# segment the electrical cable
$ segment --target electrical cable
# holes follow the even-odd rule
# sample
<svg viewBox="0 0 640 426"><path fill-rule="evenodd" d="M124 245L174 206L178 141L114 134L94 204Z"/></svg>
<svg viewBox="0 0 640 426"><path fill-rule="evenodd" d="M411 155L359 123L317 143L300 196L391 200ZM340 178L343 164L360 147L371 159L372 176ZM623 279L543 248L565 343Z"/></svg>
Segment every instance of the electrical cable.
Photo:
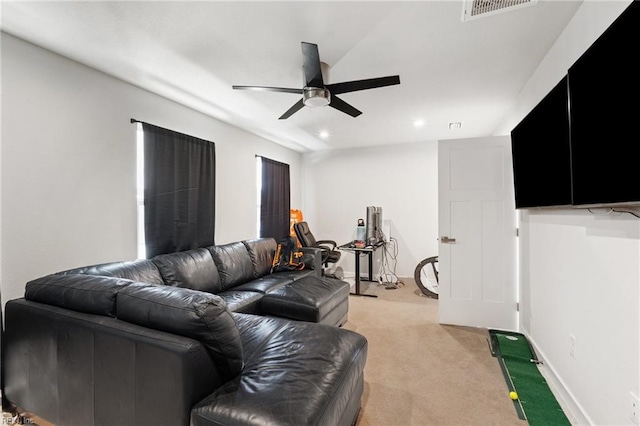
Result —
<svg viewBox="0 0 640 426"><path fill-rule="evenodd" d="M591 214L598 215L605 215L613 213L626 213L638 218L640 218L640 213L634 212L634 211L615 209L617 208L607 208L608 210L607 211L603 213L599 213L595 212L592 208L587 208L587 212L588 210Z"/></svg>
<svg viewBox="0 0 640 426"><path fill-rule="evenodd" d="M609 214L614 211L612 208L607 208L609 209L605 212L601 213L594 212L592 208L587 208L587 209L591 214L598 215L605 215Z"/></svg>
<svg viewBox="0 0 640 426"><path fill-rule="evenodd" d="M612 208L611 210L612 212L625 213L629 214L635 217L640 218L640 214L637 213L632 211L624 210L620 210Z"/></svg>
<svg viewBox="0 0 640 426"><path fill-rule="evenodd" d="M383 285L387 289L397 289L401 285L405 285L402 281L396 274L398 247L397 240L392 237L384 244L384 248L381 261L378 278L379 285Z"/></svg>

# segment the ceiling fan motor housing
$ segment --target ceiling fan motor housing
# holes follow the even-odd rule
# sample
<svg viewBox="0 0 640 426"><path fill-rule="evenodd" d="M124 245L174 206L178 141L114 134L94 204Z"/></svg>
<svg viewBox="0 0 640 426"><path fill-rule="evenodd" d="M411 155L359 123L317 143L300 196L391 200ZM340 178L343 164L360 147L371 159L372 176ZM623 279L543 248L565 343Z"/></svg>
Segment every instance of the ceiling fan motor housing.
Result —
<svg viewBox="0 0 640 426"><path fill-rule="evenodd" d="M330 94L328 90L324 88L318 88L310 87L308 88L304 88L303 95L303 102L305 106L314 107L325 106L330 103Z"/></svg>

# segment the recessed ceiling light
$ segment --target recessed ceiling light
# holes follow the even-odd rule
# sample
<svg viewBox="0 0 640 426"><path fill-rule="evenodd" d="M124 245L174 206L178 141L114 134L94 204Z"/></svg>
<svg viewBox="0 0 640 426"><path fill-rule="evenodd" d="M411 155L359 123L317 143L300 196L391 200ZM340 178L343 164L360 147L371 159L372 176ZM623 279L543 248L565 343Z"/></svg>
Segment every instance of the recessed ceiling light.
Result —
<svg viewBox="0 0 640 426"><path fill-rule="evenodd" d="M319 132L319 137L322 139L328 139L330 135L329 131L325 130L323 130Z"/></svg>
<svg viewBox="0 0 640 426"><path fill-rule="evenodd" d="M449 130L461 129L462 123L460 122L450 122L449 125Z"/></svg>
<svg viewBox="0 0 640 426"><path fill-rule="evenodd" d="M415 121L414 119L413 125L415 128L419 128L424 126L425 125L425 121L422 119L416 119Z"/></svg>

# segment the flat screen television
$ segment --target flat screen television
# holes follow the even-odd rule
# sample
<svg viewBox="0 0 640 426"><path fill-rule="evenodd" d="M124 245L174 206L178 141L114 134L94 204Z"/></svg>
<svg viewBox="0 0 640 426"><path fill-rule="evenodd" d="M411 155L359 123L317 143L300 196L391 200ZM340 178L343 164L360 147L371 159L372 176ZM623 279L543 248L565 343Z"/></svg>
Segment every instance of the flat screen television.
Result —
<svg viewBox="0 0 640 426"><path fill-rule="evenodd" d="M511 132L515 198L516 208L527 208L571 205L571 176L567 80L565 76Z"/></svg>
<svg viewBox="0 0 640 426"><path fill-rule="evenodd" d="M640 131L637 124L640 113L640 73L637 65L638 53L640 49L640 2L634 0L616 20L568 70L571 144L573 204L579 206L616 203L621 204L640 202L640 157L637 153L640 146Z"/></svg>

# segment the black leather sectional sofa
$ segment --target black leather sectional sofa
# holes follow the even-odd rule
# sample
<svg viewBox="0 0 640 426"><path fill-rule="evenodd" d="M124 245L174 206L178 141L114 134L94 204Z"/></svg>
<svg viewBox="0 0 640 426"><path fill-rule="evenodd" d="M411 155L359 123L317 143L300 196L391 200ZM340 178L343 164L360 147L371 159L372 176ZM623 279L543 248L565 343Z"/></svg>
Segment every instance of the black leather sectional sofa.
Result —
<svg viewBox="0 0 640 426"><path fill-rule="evenodd" d="M8 402L58 425L353 425L358 416L364 384L363 371L367 355L367 340L359 334L339 327L347 320L349 287L346 282L321 276L320 253L308 250L308 267L303 270L269 273L276 246L274 239L257 239L163 255L150 259L95 265L56 273L28 282L23 299L8 301L5 307L5 331L3 342L4 395Z"/></svg>

